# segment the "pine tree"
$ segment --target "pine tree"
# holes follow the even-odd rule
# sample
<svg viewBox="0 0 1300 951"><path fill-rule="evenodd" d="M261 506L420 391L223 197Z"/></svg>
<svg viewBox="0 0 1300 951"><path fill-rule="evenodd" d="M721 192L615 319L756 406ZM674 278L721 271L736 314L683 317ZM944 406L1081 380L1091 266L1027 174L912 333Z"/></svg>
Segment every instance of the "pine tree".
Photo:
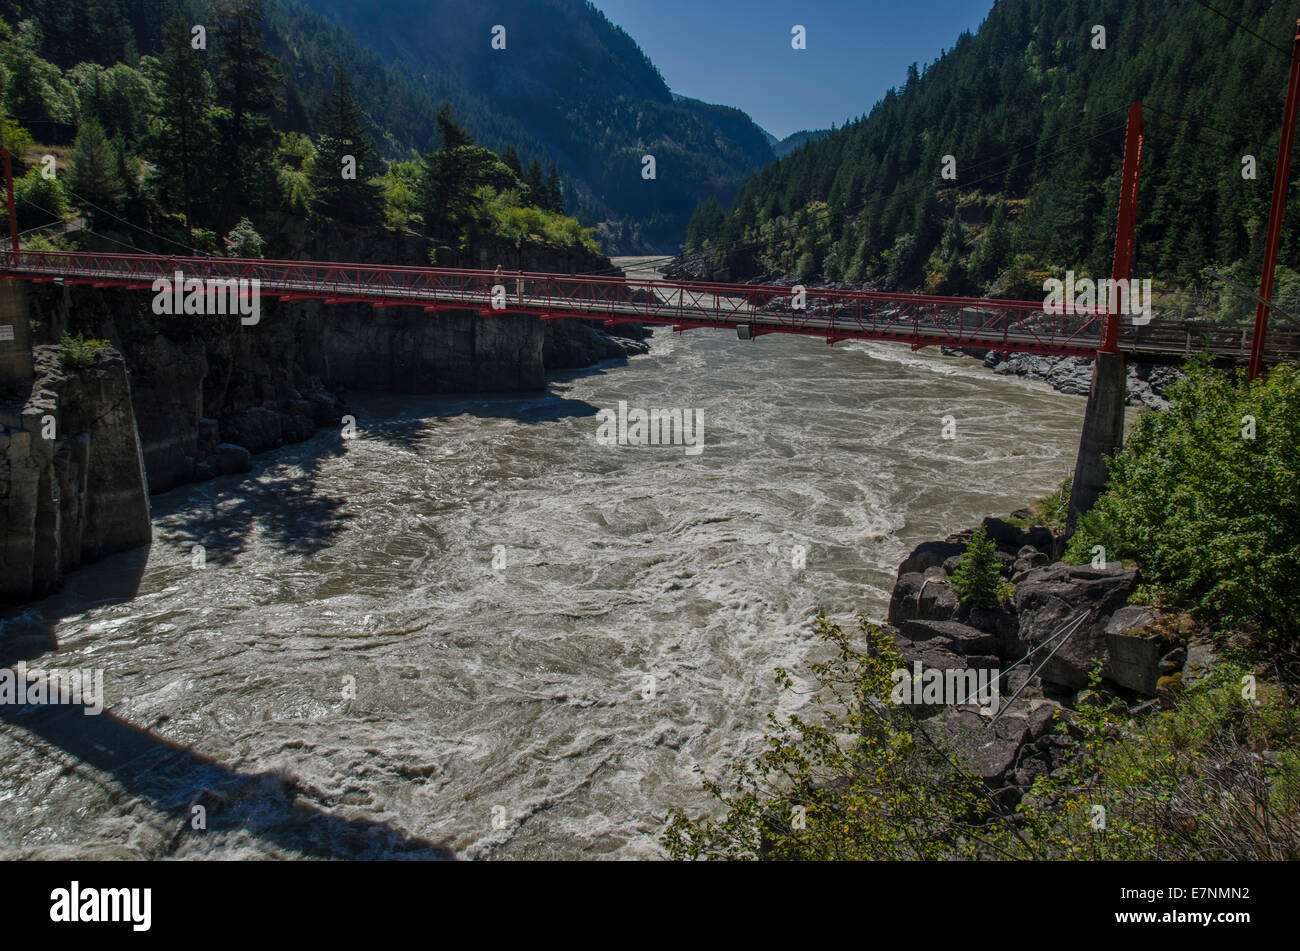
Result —
<svg viewBox="0 0 1300 951"><path fill-rule="evenodd" d="M452 118L449 106L445 104L436 116L443 143L442 149L421 156L421 195L427 231L430 236L452 243L461 243L472 221L478 201L477 192L483 185L499 189L513 187L517 180L513 172L490 150L473 144L471 135Z"/></svg>
<svg viewBox="0 0 1300 951"><path fill-rule="evenodd" d="M996 608L1002 601L1002 582L994 542L987 537L986 528L982 524L968 543L960 564L952 575L952 586L961 601L972 606Z"/></svg>
<svg viewBox="0 0 1300 951"><path fill-rule="evenodd" d="M561 180L557 167L553 163L546 182L546 201L545 210L558 214L564 214L564 207Z"/></svg>
<svg viewBox="0 0 1300 951"><path fill-rule="evenodd" d="M544 207L545 197L545 183L541 166L537 159L533 158L530 162L523 179L525 187L524 201L531 206Z"/></svg>
<svg viewBox="0 0 1300 951"><path fill-rule="evenodd" d="M502 155L502 161L517 176L522 179L523 175L523 170L520 159L514 145L508 145Z"/></svg>
<svg viewBox="0 0 1300 951"><path fill-rule="evenodd" d="M317 214L359 225L374 225L381 219L382 203L380 188L374 177L378 163L377 153L365 128L363 114L352 95L350 78L339 68L321 123L321 132L316 141L316 152L311 169L312 209Z"/></svg>
<svg viewBox="0 0 1300 951"><path fill-rule="evenodd" d="M195 209L204 207L212 194L210 170L214 160L213 90L211 81L204 69L200 53L191 47L189 26L178 11L165 25L163 53L156 62L155 86L158 103L155 118L145 142L145 153L155 167L153 178L163 199L182 208L191 242Z"/></svg>
<svg viewBox="0 0 1300 951"><path fill-rule="evenodd" d="M453 119L449 102L444 102L436 115L436 123L441 141L443 151L450 151L463 146L474 146L474 139L467 130Z"/></svg>
<svg viewBox="0 0 1300 951"><path fill-rule="evenodd" d="M994 213L991 223L973 253L971 265L971 276L984 290L995 281L1003 268L1009 263L1011 243L1010 227L1006 218L1005 206L1000 202Z"/></svg>
<svg viewBox="0 0 1300 951"><path fill-rule="evenodd" d="M121 166L116 147L107 138L97 122L92 119L82 122L73 147L70 178L73 196L107 212L120 213L127 187L121 178ZM93 219L98 209L94 207L88 209Z"/></svg>
<svg viewBox="0 0 1300 951"><path fill-rule="evenodd" d="M219 124L226 173L223 218L228 217L233 203L253 204L266 195L273 183L274 136L268 113L284 105L280 92L283 85L276 58L262 46L263 0L218 0L213 9L218 21L211 33L216 41L217 85L218 101L226 111Z"/></svg>

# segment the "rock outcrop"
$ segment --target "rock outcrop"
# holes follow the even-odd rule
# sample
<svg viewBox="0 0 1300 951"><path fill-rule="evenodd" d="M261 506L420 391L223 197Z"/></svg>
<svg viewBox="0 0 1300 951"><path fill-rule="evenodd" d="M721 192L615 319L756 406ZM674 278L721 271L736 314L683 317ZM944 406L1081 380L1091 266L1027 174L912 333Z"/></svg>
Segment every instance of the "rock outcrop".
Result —
<svg viewBox="0 0 1300 951"><path fill-rule="evenodd" d="M547 371L579 368L648 351L640 325L620 325L615 331L581 319L544 321L523 314L482 315L475 311L425 312L423 308L262 299L259 322L245 327L236 316L155 316L149 292L41 285L31 289L31 309L42 339L53 343L66 331L110 340L125 354L150 490L157 493L191 481L247 470L239 449L255 454L309 438L320 429L337 425L347 409L341 393L364 390L420 394L529 391L544 388ZM428 266L431 249L429 240L409 233L318 227L288 216L264 223L269 255L292 259ZM504 246L487 237L463 255L489 267L497 263L527 271L603 271L609 260L579 249Z"/></svg>
<svg viewBox="0 0 1300 951"><path fill-rule="evenodd" d="M1108 703L1136 717L1172 702L1176 688L1206 676L1217 659L1212 642L1185 617L1163 616L1156 608L1127 604L1138 577L1117 563L1100 567L1069 565L1055 561L1063 542L1044 527L1021 529L1001 519L984 519L984 529L997 546L1004 579L1014 584L1014 596L999 608L971 607L958 599L949 574L959 563L973 529L918 546L901 565L889 606L888 622L908 666L955 673L954 683L976 671L996 670L998 702L990 706L969 698L947 698L947 704L913 702L909 708L929 737L953 752L969 770L983 778L994 801L1012 808L1040 775L1053 775L1074 752L1075 708L1083 703ZM1100 663L1102 694L1089 689L1092 670Z"/></svg>
<svg viewBox="0 0 1300 951"><path fill-rule="evenodd" d="M28 393L0 404L0 602L19 602L51 593L67 572L113 553L149 543L151 535L147 489L128 376L122 355L110 349L101 350L94 365L78 370L63 365L59 347L37 347L34 353L35 378Z"/></svg>
<svg viewBox="0 0 1300 951"><path fill-rule="evenodd" d="M1053 356L1021 353L1004 357L1000 352L974 348L945 348L944 352L977 358L997 374L1025 377L1041 380L1060 392L1072 395L1088 396L1091 386L1093 360L1082 357ZM1166 388L1183 375L1175 368L1139 363L1130 363L1127 368L1127 405L1158 409L1167 408L1168 402L1164 396Z"/></svg>

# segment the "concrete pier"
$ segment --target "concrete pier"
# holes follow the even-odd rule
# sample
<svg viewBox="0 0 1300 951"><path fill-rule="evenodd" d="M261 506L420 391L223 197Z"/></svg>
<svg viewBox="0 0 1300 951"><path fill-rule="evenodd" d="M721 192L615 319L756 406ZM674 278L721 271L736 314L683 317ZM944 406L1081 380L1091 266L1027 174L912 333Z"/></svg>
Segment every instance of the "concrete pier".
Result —
<svg viewBox="0 0 1300 951"><path fill-rule="evenodd" d="M1126 362L1123 353L1097 353L1073 479L1067 528L1073 532L1079 514L1090 509L1104 490L1107 476L1107 458L1120 448L1123 442L1125 405L1127 394Z"/></svg>

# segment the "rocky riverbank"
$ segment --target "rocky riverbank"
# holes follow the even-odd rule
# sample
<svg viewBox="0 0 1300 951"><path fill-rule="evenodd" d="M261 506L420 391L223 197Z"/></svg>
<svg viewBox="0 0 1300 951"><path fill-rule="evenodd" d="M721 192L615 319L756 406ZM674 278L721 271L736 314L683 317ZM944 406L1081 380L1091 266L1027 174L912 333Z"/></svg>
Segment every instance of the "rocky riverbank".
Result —
<svg viewBox="0 0 1300 951"><path fill-rule="evenodd" d="M1087 358L1016 354L1005 357L997 351L969 348L942 348L945 354L979 359L994 373L1040 380L1064 394L1087 396L1090 391L1093 361ZM663 269L664 277L675 280L717 282L744 281L758 284L788 287L801 282L797 275L768 275L757 278L737 277L727 264L704 252L691 252L680 255ZM1168 386L1182 375L1176 368L1131 362L1127 369L1127 405L1158 409L1166 408L1165 390ZM817 279L816 287L841 290L884 291L878 281L825 281Z"/></svg>
<svg viewBox="0 0 1300 951"><path fill-rule="evenodd" d="M1002 578L1014 586L1014 595L997 609L972 608L957 597L951 575L961 562L973 529L919 545L900 566L888 611L888 627L908 663L942 671L994 671L1000 689L997 710L973 704L912 706L920 728L955 753L967 768L982 778L996 801L1011 808L1026 794L1037 776L1057 774L1075 751L1077 712L1083 705L1101 705L1136 719L1173 704L1182 688L1207 675L1217 657L1209 632L1187 617L1128 602L1138 580L1135 572L1118 563L1077 566L1059 561L1064 539L1044 526L1019 527L1003 519L985 518L986 535L995 542ZM1097 690L1089 686L1090 672L1100 662L1102 679Z"/></svg>
<svg viewBox="0 0 1300 951"><path fill-rule="evenodd" d="M945 354L977 358L995 373L1041 380L1060 392L1072 395L1087 396L1091 385L1093 361L1082 357L1050 356L1020 353L1004 357L999 352L977 349L942 348ZM1127 366L1127 405L1163 410L1169 406L1165 394L1168 386L1183 376L1180 371L1172 367L1130 362Z"/></svg>
<svg viewBox="0 0 1300 951"><path fill-rule="evenodd" d="M37 341L54 344L67 332L110 341L125 356L150 492L163 492L185 483L249 470L250 456L309 438L321 428L337 425L346 412L345 393L362 390L407 393L513 392L544 389L546 373L646 353L648 332L638 325L621 325L614 331L583 320L542 321L521 315L481 315L475 311L426 312L420 307L375 308L368 305L262 299L259 323L245 327L236 317L154 315L148 293L46 284L33 286L30 297ZM382 230L351 230L331 225L310 228L303 220L287 216L260 224L268 240L267 254L278 258L426 266L434 249L429 240L413 234ZM487 236L451 263L503 262L514 269L544 271L599 271L610 267L609 259L578 249L504 245Z"/></svg>
<svg viewBox="0 0 1300 951"><path fill-rule="evenodd" d="M347 392L365 390L420 394L543 390L547 373L648 353L647 332L637 324L610 330L588 321L454 311L426 313L422 307L373 308L368 305L262 299L258 322L246 326L235 316L154 314L150 293L38 283L26 295L37 359L30 391L24 382L0 409L0 601L23 601L51 593L67 572L108 554L150 542L148 494L251 469L253 455L304 440L344 420ZM349 230L286 216L262 223L269 257L426 266L435 250L427 239L406 232ZM458 266L505 264L513 269L565 273L610 270L610 260L578 248L504 244L488 236L447 262ZM111 342L85 370L69 370L60 344L66 334Z"/></svg>

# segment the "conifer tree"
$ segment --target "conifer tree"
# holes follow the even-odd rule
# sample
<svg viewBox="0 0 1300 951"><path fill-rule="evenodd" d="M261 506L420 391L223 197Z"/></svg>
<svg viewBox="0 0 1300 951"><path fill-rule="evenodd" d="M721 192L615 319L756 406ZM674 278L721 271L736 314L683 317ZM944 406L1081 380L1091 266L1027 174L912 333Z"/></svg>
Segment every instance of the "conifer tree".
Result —
<svg viewBox="0 0 1300 951"><path fill-rule="evenodd" d="M359 225L377 224L381 217L381 190L374 178L379 159L366 128L362 112L352 95L350 78L341 68L336 73L330 97L321 120L321 131L316 141L316 154L311 168L312 210L318 214Z"/></svg>
<svg viewBox="0 0 1300 951"><path fill-rule="evenodd" d="M145 154L154 166L153 179L163 201L180 207L184 214L187 231L191 237L195 210L204 207L212 192L210 171L214 158L215 127L213 119L214 97L211 80L204 69L200 51L192 49L189 26L178 11L168 21L164 29L163 53L155 62L156 115L145 141Z"/></svg>
<svg viewBox="0 0 1300 951"><path fill-rule="evenodd" d="M558 214L564 214L564 206L561 179L557 168L553 163L546 182L546 199L545 210Z"/></svg>
<svg viewBox="0 0 1300 951"><path fill-rule="evenodd" d="M541 166L537 159L533 157L524 176L525 192L525 199L529 205L544 207L545 197L545 183Z"/></svg>
<svg viewBox="0 0 1300 951"><path fill-rule="evenodd" d="M953 588L961 601L972 606L987 607L997 607L1002 601L1001 587L1002 583L994 542L988 538L986 528L982 524L968 543L960 564L952 575Z"/></svg>
<svg viewBox="0 0 1300 951"><path fill-rule="evenodd" d="M99 124L91 119L82 122L73 147L70 178L72 191L83 200L108 212L119 213L126 193L125 183L121 179L121 166L116 147L108 140ZM92 207L87 209L93 219L98 209Z"/></svg>
<svg viewBox="0 0 1300 951"><path fill-rule="evenodd" d="M520 159L514 145L508 145L502 155L502 162L517 176L522 180L523 174L523 170Z"/></svg>
<svg viewBox="0 0 1300 951"><path fill-rule="evenodd" d="M216 45L215 52L218 101L224 112L218 124L226 173L223 218L228 217L233 203L254 204L267 195L273 183L274 136L269 113L283 105L281 93L283 82L275 57L263 48L262 23L264 18L262 0L218 0L213 9L217 20L212 32Z"/></svg>

